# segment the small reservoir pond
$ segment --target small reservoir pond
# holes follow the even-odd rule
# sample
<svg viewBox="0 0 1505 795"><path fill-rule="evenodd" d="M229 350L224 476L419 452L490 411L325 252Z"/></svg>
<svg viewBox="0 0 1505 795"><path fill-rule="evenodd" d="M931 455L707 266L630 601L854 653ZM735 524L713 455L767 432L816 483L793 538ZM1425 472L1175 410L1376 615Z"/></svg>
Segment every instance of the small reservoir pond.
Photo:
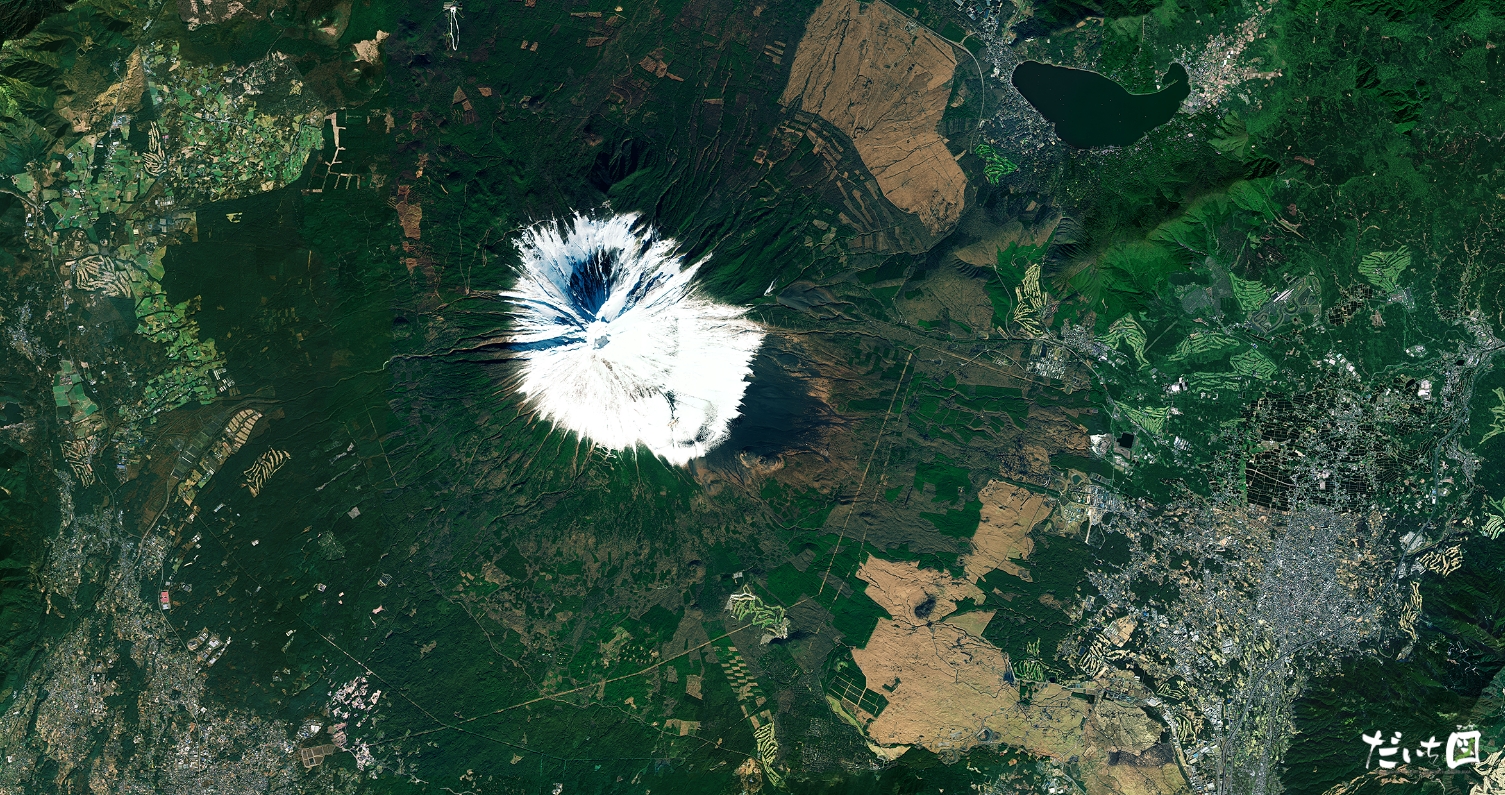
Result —
<svg viewBox="0 0 1505 795"><path fill-rule="evenodd" d="M1116 82L1095 72L1025 60L1012 73L1012 83L1033 107L1054 124L1058 137L1073 147L1084 148L1131 145L1152 129L1170 120L1190 92L1188 74L1180 64L1172 64L1161 84L1163 88L1151 94L1131 94Z"/></svg>

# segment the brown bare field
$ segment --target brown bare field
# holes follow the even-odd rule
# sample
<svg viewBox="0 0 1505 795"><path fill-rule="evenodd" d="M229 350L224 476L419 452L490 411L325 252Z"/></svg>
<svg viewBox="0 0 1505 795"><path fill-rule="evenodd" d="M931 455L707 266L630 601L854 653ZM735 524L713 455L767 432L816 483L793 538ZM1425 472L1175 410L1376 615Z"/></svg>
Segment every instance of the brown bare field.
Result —
<svg viewBox="0 0 1505 795"><path fill-rule="evenodd" d="M892 752L917 745L937 753L959 753L983 743L1005 743L1038 755L1075 762L1088 791L1158 795L1190 791L1169 746L1159 742L1162 726L1132 702L1106 697L1108 691L1146 698L1150 693L1129 674L1117 670L1069 689L1057 683L1035 683L1028 703L1022 703L1007 654L980 636L992 612L963 613L948 621L963 600L982 601L983 594L973 582L995 568L1018 567L1011 559L1025 557L1032 548L1028 531L1049 516L1054 507L1048 499L1002 481L992 481L982 490L983 514L962 579L907 561L889 561L869 556L857 574L870 585L865 593L893 617L879 622L865 646L851 652L870 689L883 693L889 704L865 728L870 741Z"/></svg>
<svg viewBox="0 0 1505 795"><path fill-rule="evenodd" d="M882 2L863 4L853 0L824 0L811 16L797 48L781 103L820 116L851 138L865 167L871 172L884 196L900 209L917 216L931 234L949 230L959 219L965 203L966 179L937 130L948 101L956 62L951 45Z"/></svg>
<svg viewBox="0 0 1505 795"><path fill-rule="evenodd" d="M1036 525L1047 518L1054 508L1054 501L1007 482L994 480L987 483L979 492L979 499L982 503L980 523L972 539L972 552L963 559L967 579L976 582L993 570L1000 570L1029 581L1030 573L1015 561L1027 559L1034 546L1028 534Z"/></svg>

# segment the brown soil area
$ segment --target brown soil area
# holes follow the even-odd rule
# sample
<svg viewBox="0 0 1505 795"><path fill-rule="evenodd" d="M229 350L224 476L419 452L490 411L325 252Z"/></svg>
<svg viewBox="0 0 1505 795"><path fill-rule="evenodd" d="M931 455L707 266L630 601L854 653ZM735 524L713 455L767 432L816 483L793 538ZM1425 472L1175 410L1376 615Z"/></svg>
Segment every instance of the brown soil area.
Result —
<svg viewBox="0 0 1505 795"><path fill-rule="evenodd" d="M138 49L132 51L126 61L126 74L124 78L101 91L91 101L78 98L91 94L87 87L70 82L70 87L76 92L75 96L59 102L56 108L58 114L71 123L74 132L89 132L97 123L110 121L118 113L134 110L139 107L145 87L145 76L141 53Z"/></svg>
<svg viewBox="0 0 1505 795"><path fill-rule="evenodd" d="M972 540L972 552L963 559L967 579L975 583L994 569L1029 580L1030 573L1015 561L1027 559L1034 546L1028 534L1034 526L1048 517L1054 508L1054 501L1004 481L991 481L980 490L978 497L982 504L980 522Z"/></svg>
<svg viewBox="0 0 1505 795"><path fill-rule="evenodd" d="M933 322L944 318L964 324L977 336L986 339L992 335L995 309L980 279L968 277L948 268L930 275L917 285L907 284L907 290L918 288L918 295L911 296L902 294L895 298L895 305L904 318L910 321L925 320ZM952 325L948 330L959 337L961 330Z"/></svg>
<svg viewBox="0 0 1505 795"><path fill-rule="evenodd" d="M1069 690L1055 683L1041 684L1026 704L1021 704L1018 687L1007 682L1010 666L1007 654L969 630L966 613L955 622L940 620L955 611L959 601L981 595L972 582L907 562L867 558L857 575L870 584L866 593L895 618L880 621L865 646L852 652L871 689L883 693L889 704L865 729L872 742L892 748L918 745L938 753L958 753L983 743L1005 743L1035 754L1075 762L1089 793L1107 792L1152 795L1187 792L1189 788L1167 747L1159 744L1162 727L1137 706L1103 697L1104 690L1149 695L1129 674L1114 672L1111 687L1095 680ZM1017 539L1051 510L1043 498L995 481L985 489L993 521L1006 532L986 531L1000 539ZM979 567L988 559L973 554Z"/></svg>
<svg viewBox="0 0 1505 795"><path fill-rule="evenodd" d="M922 568L914 561L890 561L870 556L858 572L858 577L869 583L866 594L898 621L917 626L939 620L956 611L957 603L965 599L972 599L980 603L984 597L983 592L969 581L954 579L944 572Z"/></svg>
<svg viewBox="0 0 1505 795"><path fill-rule="evenodd" d="M935 235L950 229L960 217L965 201L966 179L937 130L948 101L956 62L951 45L882 2L863 4L853 0L824 0L811 16L797 48L781 103L821 117L851 138L865 167L872 173L886 199L916 217Z"/></svg>
<svg viewBox="0 0 1505 795"><path fill-rule="evenodd" d="M946 623L963 630L974 637L981 638L988 624L996 613L993 609L986 611L974 611L952 616L946 619Z"/></svg>

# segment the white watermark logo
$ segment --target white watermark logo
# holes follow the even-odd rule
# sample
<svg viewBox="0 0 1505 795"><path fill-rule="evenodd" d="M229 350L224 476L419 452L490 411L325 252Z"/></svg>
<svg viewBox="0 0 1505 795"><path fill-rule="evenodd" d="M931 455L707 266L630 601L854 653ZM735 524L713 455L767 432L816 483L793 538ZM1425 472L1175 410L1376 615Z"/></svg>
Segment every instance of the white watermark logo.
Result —
<svg viewBox="0 0 1505 795"><path fill-rule="evenodd" d="M1415 763L1421 764L1425 760L1436 760L1441 758L1451 770L1467 764L1478 764L1481 760L1481 733L1471 727L1460 726L1458 731L1452 732L1445 743L1438 741L1435 735L1419 743L1414 754ZM1383 732L1376 730L1373 735L1361 734L1362 739L1370 747L1366 761L1367 770L1377 761L1380 769L1394 769L1399 764L1413 764L1413 752L1411 748L1402 746L1403 733L1395 732L1386 740ZM1443 748L1443 753L1439 756L1437 748Z"/></svg>

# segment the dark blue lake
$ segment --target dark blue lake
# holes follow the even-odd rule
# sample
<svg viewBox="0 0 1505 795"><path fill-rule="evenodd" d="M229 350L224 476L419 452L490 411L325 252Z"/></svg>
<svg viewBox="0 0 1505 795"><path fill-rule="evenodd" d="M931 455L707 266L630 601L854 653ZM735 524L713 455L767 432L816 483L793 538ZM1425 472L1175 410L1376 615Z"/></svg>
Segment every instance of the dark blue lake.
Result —
<svg viewBox="0 0 1505 795"><path fill-rule="evenodd" d="M1017 65L1012 75L1013 84L1033 107L1055 125L1057 136L1072 147L1083 148L1131 145L1154 128L1170 120L1190 92L1188 74L1180 64L1172 64L1156 93L1132 94L1114 81L1095 72L1029 61Z"/></svg>

